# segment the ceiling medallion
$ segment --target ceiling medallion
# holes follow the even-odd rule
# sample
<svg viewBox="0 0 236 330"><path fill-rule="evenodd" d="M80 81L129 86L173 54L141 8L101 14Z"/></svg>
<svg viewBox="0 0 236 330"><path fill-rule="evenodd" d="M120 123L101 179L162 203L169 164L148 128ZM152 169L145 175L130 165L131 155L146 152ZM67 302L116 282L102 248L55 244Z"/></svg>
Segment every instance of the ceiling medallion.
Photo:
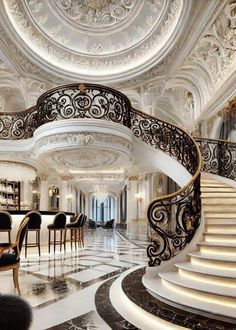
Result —
<svg viewBox="0 0 236 330"><path fill-rule="evenodd" d="M91 27L102 28L110 26L118 23L122 20L126 18L131 14L132 10L136 4L137 0L51 0L51 3L58 9L58 13L62 15L65 19L70 21L70 23L87 27Z"/></svg>

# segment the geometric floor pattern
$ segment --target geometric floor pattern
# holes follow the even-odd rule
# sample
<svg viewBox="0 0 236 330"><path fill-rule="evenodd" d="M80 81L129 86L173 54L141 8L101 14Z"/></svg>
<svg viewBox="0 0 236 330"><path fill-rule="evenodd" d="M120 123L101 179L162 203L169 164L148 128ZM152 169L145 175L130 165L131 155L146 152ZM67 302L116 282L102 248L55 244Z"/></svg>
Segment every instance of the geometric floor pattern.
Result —
<svg viewBox="0 0 236 330"><path fill-rule="evenodd" d="M56 254L48 254L47 247L42 247L41 257L38 256L36 250L32 249L28 251L27 259L24 258L24 247L22 252L20 273L19 277L22 297L28 301L33 308L34 318L31 330L54 329L68 329L72 330L81 329L111 329L100 317L96 311L95 300L95 294L101 284L113 278L117 277L126 270L138 265L147 265L146 247L149 242L139 241L129 241L116 231L99 228L95 230L87 230L85 233L85 248L77 251L70 251L70 247L68 244L66 253L57 251ZM0 293L14 293L12 277L11 272L0 272ZM77 324L73 324L73 319L77 319Z"/></svg>

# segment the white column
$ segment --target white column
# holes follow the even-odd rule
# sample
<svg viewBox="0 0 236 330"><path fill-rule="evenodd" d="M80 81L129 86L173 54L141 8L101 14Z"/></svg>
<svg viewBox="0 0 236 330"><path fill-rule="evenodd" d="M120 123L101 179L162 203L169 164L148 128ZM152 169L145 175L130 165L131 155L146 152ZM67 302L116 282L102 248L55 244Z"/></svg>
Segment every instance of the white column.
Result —
<svg viewBox="0 0 236 330"><path fill-rule="evenodd" d="M42 175L41 177L40 192L40 210L43 211L48 211L48 184L47 177Z"/></svg>
<svg viewBox="0 0 236 330"><path fill-rule="evenodd" d="M61 176L61 181L60 185L59 194L60 198L59 199L59 210L64 212L68 211L67 201L68 187L68 180L71 178L68 176L63 176L62 178Z"/></svg>
<svg viewBox="0 0 236 330"><path fill-rule="evenodd" d="M132 220L137 220L138 216L137 211L137 199L134 195L138 193L138 177L136 176L132 177L130 177L127 192L127 221Z"/></svg>
<svg viewBox="0 0 236 330"><path fill-rule="evenodd" d="M138 201L136 197L135 196L138 192L138 176L134 176L129 178L129 180L127 192L127 235L131 238L136 239L137 237L137 231L138 211Z"/></svg>
<svg viewBox="0 0 236 330"><path fill-rule="evenodd" d="M76 197L76 191L75 187L72 187L72 212L76 213L76 202L77 204Z"/></svg>
<svg viewBox="0 0 236 330"><path fill-rule="evenodd" d="M77 213L80 213L80 191L81 190L77 189L77 193L76 206Z"/></svg>
<svg viewBox="0 0 236 330"><path fill-rule="evenodd" d="M32 206L32 185L30 181L26 180L25 181L21 181L21 206L24 208L31 208Z"/></svg>
<svg viewBox="0 0 236 330"><path fill-rule="evenodd" d="M85 215L88 215L89 211L89 196L87 192L85 195L85 212L84 210Z"/></svg>
<svg viewBox="0 0 236 330"><path fill-rule="evenodd" d="M89 205L88 209L89 209L88 215L87 213L88 218L92 219L92 208L93 194L91 193L90 192L88 200Z"/></svg>
<svg viewBox="0 0 236 330"><path fill-rule="evenodd" d="M116 223L120 223L120 197L118 196L117 195L114 199L114 205L115 209L114 211L115 217L115 221Z"/></svg>

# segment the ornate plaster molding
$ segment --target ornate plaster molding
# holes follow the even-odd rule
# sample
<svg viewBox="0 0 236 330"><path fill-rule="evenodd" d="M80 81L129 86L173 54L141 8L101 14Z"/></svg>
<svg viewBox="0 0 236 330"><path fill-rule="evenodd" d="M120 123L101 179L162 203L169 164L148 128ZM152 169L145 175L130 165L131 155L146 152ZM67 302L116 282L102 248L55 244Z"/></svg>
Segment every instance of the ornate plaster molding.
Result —
<svg viewBox="0 0 236 330"><path fill-rule="evenodd" d="M3 1L6 11L11 23L7 22L6 26L12 37L13 28L14 26L14 34L18 42L24 49L25 54L30 55L36 58L41 57L39 62L54 72L59 73L71 78L76 76L76 78L84 79L89 72L90 80L103 81L116 81L124 78L125 73L126 79L135 74L147 70L160 60L166 50L173 46L172 40L177 36L179 30L178 28L183 21L188 6L187 2L183 2L182 0L160 1L152 8L152 1L145 1L145 6L148 6L150 12L157 11L160 5L162 14L159 20L155 21L153 14L145 24L149 24L149 29L151 32L147 34L136 27L136 32L139 36L140 40L129 47L123 34L123 39L126 45L123 50L115 50L109 55L105 52L103 57L100 53L95 59L93 52L88 51L87 54L74 50L73 52L67 47L62 46L50 37L46 38L46 34L32 22L32 18L28 17L32 14L23 3L15 0ZM39 4L42 1L38 0Z"/></svg>

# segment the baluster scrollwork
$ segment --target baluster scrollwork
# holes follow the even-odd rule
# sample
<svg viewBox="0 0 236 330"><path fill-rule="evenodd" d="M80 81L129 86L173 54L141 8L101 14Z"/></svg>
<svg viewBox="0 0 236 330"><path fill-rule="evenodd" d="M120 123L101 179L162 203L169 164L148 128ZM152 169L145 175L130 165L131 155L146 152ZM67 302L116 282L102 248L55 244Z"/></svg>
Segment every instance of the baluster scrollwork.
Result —
<svg viewBox="0 0 236 330"><path fill-rule="evenodd" d="M194 177L188 185L179 191L163 198L158 198L151 203L148 208L148 218L151 229L152 244L148 246L147 252L149 259L149 266L159 266L161 262L169 260L178 254L193 238L200 223L201 213L200 184L200 175L201 159L199 151L194 141L186 132L175 126L162 121L136 110L132 109L131 114L131 128L136 136L146 143L167 153L172 157L176 158Z"/></svg>
<svg viewBox="0 0 236 330"><path fill-rule="evenodd" d="M73 84L71 85L61 86L45 93L40 97L37 103L40 125L56 120L75 118L90 118L107 120L122 124L125 126L130 127L130 107L131 107L129 99L124 95L114 90L104 86L89 84L83 85Z"/></svg>
<svg viewBox="0 0 236 330"><path fill-rule="evenodd" d="M180 251L184 249L187 244L191 242L200 223L201 213L200 184L200 173L197 178L188 188L174 194L163 199L154 200L149 206L148 211L148 216L150 227L151 225L153 243L148 246L147 252L149 259L149 266L159 266L163 261L167 261L176 256Z"/></svg>
<svg viewBox="0 0 236 330"><path fill-rule="evenodd" d="M23 112L9 113L1 113L0 116L0 140L9 140L26 139L32 137L34 131L37 127L38 118L37 117L37 112L36 107L33 107Z"/></svg>
<svg viewBox="0 0 236 330"><path fill-rule="evenodd" d="M228 178L236 181L236 143L231 142L222 140L218 140L202 138L198 138L195 140L199 143L199 147L201 151L203 159L203 166L202 171L207 172Z"/></svg>

